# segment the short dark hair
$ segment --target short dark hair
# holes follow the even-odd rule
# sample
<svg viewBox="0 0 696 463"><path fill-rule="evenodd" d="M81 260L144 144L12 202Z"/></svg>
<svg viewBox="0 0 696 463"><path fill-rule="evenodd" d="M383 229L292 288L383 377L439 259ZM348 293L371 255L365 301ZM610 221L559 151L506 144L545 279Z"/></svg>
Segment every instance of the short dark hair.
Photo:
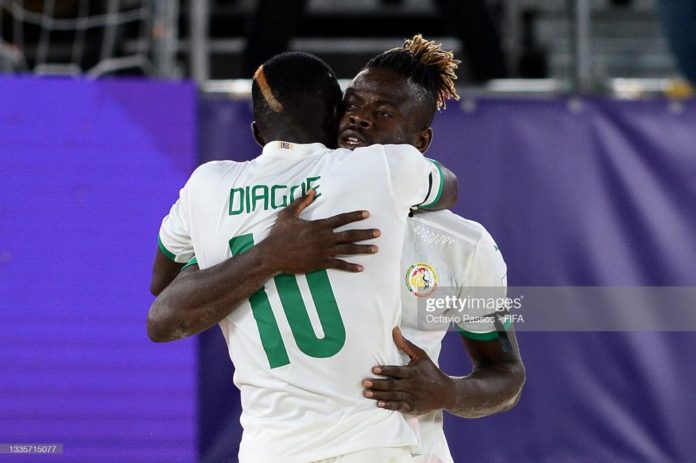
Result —
<svg viewBox="0 0 696 463"><path fill-rule="evenodd" d="M268 136L288 141L301 143L316 142L327 142L330 137L335 145L336 138L337 110L342 100L342 93L335 74L327 64L314 55L298 52L287 52L274 56L259 67L254 76L252 87L252 98L254 115L257 125Z"/></svg>
<svg viewBox="0 0 696 463"><path fill-rule="evenodd" d="M373 58L366 64L365 69L374 68L385 68L396 72L418 84L425 92L430 122L434 116L435 112L446 107L446 100L459 98L454 82L457 78L456 73L460 61L454 59L453 52L442 50L441 45L425 39L419 34L410 39L405 40L402 47L389 50Z"/></svg>

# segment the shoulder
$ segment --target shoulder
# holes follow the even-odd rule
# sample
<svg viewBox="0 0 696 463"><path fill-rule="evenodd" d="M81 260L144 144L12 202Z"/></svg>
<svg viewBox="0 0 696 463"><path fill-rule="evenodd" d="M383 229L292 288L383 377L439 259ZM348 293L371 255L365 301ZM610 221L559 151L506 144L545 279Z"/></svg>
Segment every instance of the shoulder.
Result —
<svg viewBox="0 0 696 463"><path fill-rule="evenodd" d="M415 155L419 157L423 157L423 154L417 149L413 146L408 144L390 144L388 145L380 145L386 154L391 155Z"/></svg>
<svg viewBox="0 0 696 463"><path fill-rule="evenodd" d="M426 212L419 211L410 218L412 225L429 230L451 240L461 242L462 245L473 249L483 240L492 240L492 238L484 226L477 222L466 219L448 210L442 210L438 211Z"/></svg>
<svg viewBox="0 0 696 463"><path fill-rule="evenodd" d="M347 151L347 152L357 156L373 156L377 154L384 156L412 156L423 157L422 153L411 145L405 144L389 144L387 145L377 144L357 148L351 151L344 149L339 149L334 151Z"/></svg>
<svg viewBox="0 0 696 463"><path fill-rule="evenodd" d="M386 165L388 164L385 160L383 145L370 145L352 150L341 148L330 150L325 153L321 153L323 160L329 165L344 169L348 168L353 169L358 169L354 172L363 175L368 175L373 174L381 169L374 170L374 166Z"/></svg>
<svg viewBox="0 0 696 463"><path fill-rule="evenodd" d="M242 168L250 162L248 161L243 162L229 161L211 161L200 165L195 169L190 178L190 182L195 183L207 183L221 178Z"/></svg>
<svg viewBox="0 0 696 463"><path fill-rule="evenodd" d="M249 161L245 161L241 162L228 160L219 160L217 161L209 161L198 166L194 171L194 175L208 175L210 176L221 175L229 171L243 166L249 163Z"/></svg>
<svg viewBox="0 0 696 463"><path fill-rule="evenodd" d="M379 161L387 169L391 172L393 178L397 178L407 182L411 180L420 173L430 173L430 164L423 155L423 154L414 147L406 144L399 144L395 145L373 145L366 147L356 149L357 155L369 160L370 165L374 165Z"/></svg>
<svg viewBox="0 0 696 463"><path fill-rule="evenodd" d="M499 248L492 236L483 225L475 221L466 219L448 210L416 213L410 220L410 230L411 240L415 239L430 244L449 245L453 246L451 258L455 259L462 268L470 284L478 284L483 286L500 284L504 280L507 273L507 267Z"/></svg>
<svg viewBox="0 0 696 463"><path fill-rule="evenodd" d="M327 149L323 151L318 152L318 155L322 156L326 156L330 159L341 161L342 160L349 159L353 156L356 151L364 149L359 147L357 150L353 151L343 148L338 148L336 149Z"/></svg>

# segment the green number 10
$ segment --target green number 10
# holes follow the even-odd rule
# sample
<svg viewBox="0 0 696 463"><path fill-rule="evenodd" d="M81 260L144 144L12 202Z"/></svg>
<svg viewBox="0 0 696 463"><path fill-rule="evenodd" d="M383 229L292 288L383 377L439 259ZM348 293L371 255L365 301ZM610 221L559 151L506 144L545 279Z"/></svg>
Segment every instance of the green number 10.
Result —
<svg viewBox="0 0 696 463"><path fill-rule="evenodd" d="M320 339L316 337L304 302L295 275L281 274L274 277L275 284L286 316L294 338L299 349L309 356L317 358L331 357L340 351L346 341L345 328L325 269L306 274L307 283L325 336ZM261 341L271 368L275 368L289 364L290 362L279 328L264 287L249 298L253 314L257 324ZM246 252L254 245L253 234L248 234L230 239L229 246L233 256Z"/></svg>

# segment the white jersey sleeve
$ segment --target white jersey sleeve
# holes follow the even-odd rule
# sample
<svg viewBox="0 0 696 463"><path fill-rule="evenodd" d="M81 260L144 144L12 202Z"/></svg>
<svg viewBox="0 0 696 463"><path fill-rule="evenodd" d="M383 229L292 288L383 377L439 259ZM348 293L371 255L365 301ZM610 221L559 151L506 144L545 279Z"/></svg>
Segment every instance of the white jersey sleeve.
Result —
<svg viewBox="0 0 696 463"><path fill-rule="evenodd" d="M473 339L484 340L493 339L498 336L492 315L498 314L505 315L502 311L507 293L507 267L497 245L490 234L484 230L482 235L475 248L467 269L466 286L460 287L459 296L460 300L479 298L486 301L478 305L472 302L468 304L468 309L465 317L461 317L457 325L462 334ZM504 325L505 329L509 328L509 318ZM496 307L491 307L494 302Z"/></svg>
<svg viewBox="0 0 696 463"><path fill-rule="evenodd" d="M486 230L478 243L474 252L468 274L468 280L469 286L486 287L500 287L503 292L507 286L507 266L497 245L491 235Z"/></svg>
<svg viewBox="0 0 696 463"><path fill-rule="evenodd" d="M187 185L180 190L179 198L171 208L169 214L165 216L160 227L158 238L158 245L161 252L172 260L179 263L187 263L193 256L193 249L188 222L188 196Z"/></svg>
<svg viewBox="0 0 696 463"><path fill-rule="evenodd" d="M417 207L420 209L430 209L437 205L442 195L444 184L444 177L441 164L437 161L432 159L426 158L431 162L430 187L427 198Z"/></svg>
<svg viewBox="0 0 696 463"><path fill-rule="evenodd" d="M160 251L172 260L178 263L188 263L194 256L193 244L191 236L191 217L192 203L191 205L192 192L201 181L208 175L205 171L209 171L204 164L196 169L180 191L178 199L171 208L169 214L165 216L160 227L158 238L158 244Z"/></svg>
<svg viewBox="0 0 696 463"><path fill-rule="evenodd" d="M392 187L397 203L408 207L417 206L425 207L434 205L439 201L442 191L443 179L442 170L437 162L427 159L417 149L410 145L385 145L384 149L389 168Z"/></svg>

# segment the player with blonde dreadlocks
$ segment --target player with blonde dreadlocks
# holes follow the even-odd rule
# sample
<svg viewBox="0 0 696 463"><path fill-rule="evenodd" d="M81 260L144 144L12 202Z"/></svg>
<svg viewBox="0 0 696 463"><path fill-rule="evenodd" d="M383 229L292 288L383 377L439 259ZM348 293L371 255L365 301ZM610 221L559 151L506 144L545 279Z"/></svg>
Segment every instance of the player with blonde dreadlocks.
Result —
<svg viewBox="0 0 696 463"><path fill-rule="evenodd" d="M383 67L399 70L429 91L435 94L437 110L445 109L447 99L460 100L453 82L457 79L456 72L460 61L455 59L452 52L442 50L441 45L423 38L419 33L411 39L407 39L402 47L390 50L372 59L366 67Z"/></svg>
<svg viewBox="0 0 696 463"><path fill-rule="evenodd" d="M424 153L432 139L432 131L430 127L436 112L445 108L447 99L460 99L454 83L457 78L456 71L460 62L455 59L452 52L443 50L440 45L416 35L411 39L405 40L404 45L387 51L371 59L353 81L347 90L344 100L345 115L339 127L339 142L343 147L352 148L374 143L408 143L414 145ZM357 99L361 103L367 98L374 97L376 88L383 92L384 102L389 102L393 109L398 109L397 114L392 114L393 111L382 111L383 107L370 108L355 104ZM365 114L358 114L353 110L358 107L376 111L370 121L364 119ZM404 133L393 134L394 127L400 127ZM386 126L380 123L386 120Z"/></svg>
<svg viewBox="0 0 696 463"><path fill-rule="evenodd" d="M378 407L417 415L421 444L420 462L453 462L443 430L443 410L462 417L481 417L509 410L518 402L525 379L525 373L510 320L499 316L506 313L488 309L483 313L466 306L428 307L429 302L442 301L454 294L460 299L471 293L471 288L487 287L485 297L505 299L507 268L494 240L482 225L445 210L417 213L408 219L401 259L402 275L402 318L400 329L394 332L394 341L404 354L404 366L376 365L363 382L365 397L375 400ZM339 129L339 145L348 149L371 144L411 144L424 153L433 139L432 122L437 111L445 108L446 100L459 99L454 83L458 62L451 52L443 50L440 45L416 35L402 46L385 52L370 60L349 86L344 96L344 112ZM474 366L473 372L467 377L450 377L439 368L438 361L442 341L449 326L448 319L457 328Z"/></svg>

